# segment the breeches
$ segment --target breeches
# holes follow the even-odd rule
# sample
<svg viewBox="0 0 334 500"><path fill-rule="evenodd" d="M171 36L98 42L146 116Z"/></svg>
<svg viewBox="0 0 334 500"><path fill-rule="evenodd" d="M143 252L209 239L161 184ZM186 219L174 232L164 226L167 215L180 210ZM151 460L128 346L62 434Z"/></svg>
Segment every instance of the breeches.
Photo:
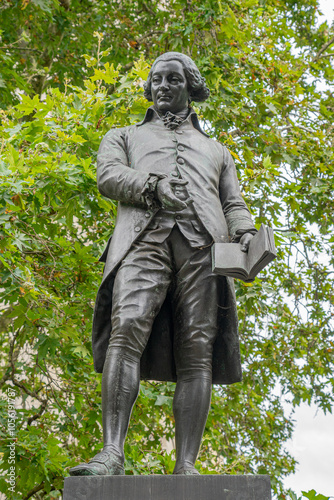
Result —
<svg viewBox="0 0 334 500"><path fill-rule="evenodd" d="M164 243L136 242L122 262L115 278L113 295L112 328L109 349L120 348L131 358L140 359L150 336L153 323L168 293L172 300L174 335L174 354L177 376L184 378L192 378L202 371L202 376L211 376L212 362L212 349L217 333L218 288L217 275L212 274L211 247L193 249L185 238L175 226Z"/></svg>

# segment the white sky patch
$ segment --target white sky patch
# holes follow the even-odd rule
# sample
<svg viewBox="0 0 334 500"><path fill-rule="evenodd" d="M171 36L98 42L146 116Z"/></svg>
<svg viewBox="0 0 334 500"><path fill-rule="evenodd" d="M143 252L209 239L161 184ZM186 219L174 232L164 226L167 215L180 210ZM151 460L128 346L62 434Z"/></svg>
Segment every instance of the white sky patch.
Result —
<svg viewBox="0 0 334 500"><path fill-rule="evenodd" d="M297 422L293 437L287 444L287 449L296 459L300 463L297 467L297 472L286 479L284 483L286 487L291 489L301 496L301 491L307 491L315 489L317 493L334 497L334 414L328 414L326 415L314 405L310 407L305 404L299 407L296 411L294 417Z"/></svg>
<svg viewBox="0 0 334 500"><path fill-rule="evenodd" d="M319 24L320 24L327 20L327 21L330 26L333 22L334 18L334 4L333 0L320 0L319 3L320 10L323 16L319 16Z"/></svg>

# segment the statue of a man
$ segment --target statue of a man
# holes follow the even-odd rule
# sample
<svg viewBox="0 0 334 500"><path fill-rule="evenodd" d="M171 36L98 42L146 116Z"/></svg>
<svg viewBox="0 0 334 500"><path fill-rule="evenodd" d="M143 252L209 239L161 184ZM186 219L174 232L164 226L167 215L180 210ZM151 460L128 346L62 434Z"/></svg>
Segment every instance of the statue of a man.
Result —
<svg viewBox="0 0 334 500"><path fill-rule="evenodd" d="M70 470L70 475L124 475L124 445L132 409L138 395L140 378L176 381L173 409L175 418L176 452L175 474L198 474L195 465L210 405L212 383L233 383L241 380L241 372L235 296L232 279L212 273L211 247L214 242L239 242L245 252L255 231L248 208L242 198L232 157L225 147L208 137L201 128L196 114L189 105L191 101L201 102L207 99L209 91L195 63L185 54L169 52L157 58L152 66L145 87L145 97L153 103L141 123L123 128L110 130L103 139L98 153L97 180L101 194L119 202L115 230L101 259L105 264L103 279L96 301L93 330L93 352L96 371L102 373L102 404L104 449L87 463L76 466Z"/></svg>

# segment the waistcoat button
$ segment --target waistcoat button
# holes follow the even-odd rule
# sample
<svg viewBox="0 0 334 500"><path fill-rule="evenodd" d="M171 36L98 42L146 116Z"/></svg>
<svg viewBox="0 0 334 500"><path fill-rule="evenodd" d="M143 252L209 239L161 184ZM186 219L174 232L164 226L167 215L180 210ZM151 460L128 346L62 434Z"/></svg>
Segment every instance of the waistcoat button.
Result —
<svg viewBox="0 0 334 500"><path fill-rule="evenodd" d="M177 157L177 162L180 164L184 164L185 162L183 158L179 157Z"/></svg>
<svg viewBox="0 0 334 500"><path fill-rule="evenodd" d="M137 226L134 228L135 232L140 232L141 231L141 227Z"/></svg>
<svg viewBox="0 0 334 500"><path fill-rule="evenodd" d="M184 151L185 149L185 147L181 145L178 145L177 149L179 150L177 151Z"/></svg>

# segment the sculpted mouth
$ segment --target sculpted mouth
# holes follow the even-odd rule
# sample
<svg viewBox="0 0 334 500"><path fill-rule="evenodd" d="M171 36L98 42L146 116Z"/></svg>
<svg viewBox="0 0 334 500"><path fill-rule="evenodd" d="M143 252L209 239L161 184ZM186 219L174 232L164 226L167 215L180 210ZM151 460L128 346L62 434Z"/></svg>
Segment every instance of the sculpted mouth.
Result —
<svg viewBox="0 0 334 500"><path fill-rule="evenodd" d="M159 95L158 98L160 100L171 100L172 98L172 96L163 94L164 95Z"/></svg>

